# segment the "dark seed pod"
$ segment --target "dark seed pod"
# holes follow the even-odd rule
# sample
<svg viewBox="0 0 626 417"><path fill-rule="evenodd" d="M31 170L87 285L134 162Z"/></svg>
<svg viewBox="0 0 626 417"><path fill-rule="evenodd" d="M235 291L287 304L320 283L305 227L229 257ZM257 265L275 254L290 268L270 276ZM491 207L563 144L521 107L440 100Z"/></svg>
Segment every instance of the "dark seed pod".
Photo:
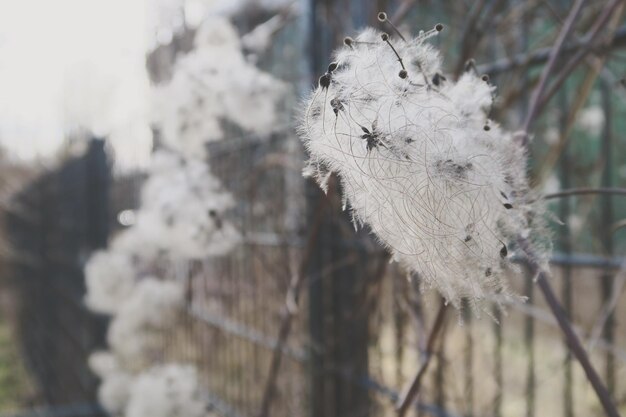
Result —
<svg viewBox="0 0 626 417"><path fill-rule="evenodd" d="M319 86L322 88L327 88L330 86L330 82L331 78L329 73L322 75L319 79Z"/></svg>
<svg viewBox="0 0 626 417"><path fill-rule="evenodd" d="M514 207L509 203L505 203L504 206L507 210L511 209Z"/></svg>
<svg viewBox="0 0 626 417"><path fill-rule="evenodd" d="M378 20L381 22L385 22L387 19L387 14L384 12L379 12L377 16Z"/></svg>
<svg viewBox="0 0 626 417"><path fill-rule="evenodd" d="M444 25L440 23L439 23L435 26L435 30L438 32L440 32L444 29Z"/></svg>
<svg viewBox="0 0 626 417"><path fill-rule="evenodd" d="M485 124L483 128L485 132L486 131L490 131L491 128L490 127L488 124Z"/></svg>
<svg viewBox="0 0 626 417"><path fill-rule="evenodd" d="M408 75L407 71L404 69L402 69L399 73L399 77L402 79L406 79Z"/></svg>
<svg viewBox="0 0 626 417"><path fill-rule="evenodd" d="M488 74L483 74L481 77L481 79L485 82L489 82L490 78Z"/></svg>
<svg viewBox="0 0 626 417"><path fill-rule="evenodd" d="M386 42L387 41L389 40L389 35L386 33L382 33L381 35L381 39Z"/></svg>
<svg viewBox="0 0 626 417"><path fill-rule="evenodd" d="M475 59L470 59L465 63L464 68L464 72L476 71Z"/></svg>
<svg viewBox="0 0 626 417"><path fill-rule="evenodd" d="M506 258L506 257L508 254L508 250L506 246L507 245L503 245L500 251L500 254L501 258Z"/></svg>
<svg viewBox="0 0 626 417"><path fill-rule="evenodd" d="M432 77L432 81L435 86L440 86L443 81L446 81L446 77L442 75L439 73L434 73L436 74Z"/></svg>
<svg viewBox="0 0 626 417"><path fill-rule="evenodd" d="M336 70L338 66L339 65L335 62L333 62L329 64L328 68L328 72L330 73Z"/></svg>
<svg viewBox="0 0 626 417"><path fill-rule="evenodd" d="M353 46L354 40L350 37L345 37L343 41L346 46L351 47Z"/></svg>

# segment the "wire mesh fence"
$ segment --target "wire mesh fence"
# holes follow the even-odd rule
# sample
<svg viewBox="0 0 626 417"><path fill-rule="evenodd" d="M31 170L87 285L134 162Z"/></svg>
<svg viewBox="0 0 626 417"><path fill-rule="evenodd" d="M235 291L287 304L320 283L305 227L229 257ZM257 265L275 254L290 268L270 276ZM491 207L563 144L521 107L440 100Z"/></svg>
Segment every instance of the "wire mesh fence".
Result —
<svg viewBox="0 0 626 417"><path fill-rule="evenodd" d="M238 202L231 215L244 241L227 257L159 266L186 283L186 304L181 324L164 335L160 357L197 365L210 409L227 417L306 415L332 417L391 415L402 391L414 375L426 353L427 335L437 312L438 297L420 293L414 278L389 262L389 256L364 229L355 233L349 215L343 211L338 182L331 181L327 195L301 177L303 152L291 130L262 139L229 127L229 140L209 145L209 166ZM104 344L105 321L84 311L81 266L90 251L103 246L115 220L105 208L114 207L112 214L136 208L142 179L116 178L110 188L102 145L96 141L85 156L38 181L16 198L20 208L6 217L18 253L10 285L20 303L18 328L27 361L40 387L42 404L57 405L95 401L95 380L85 366L88 353ZM467 309L446 318L443 337L435 345L434 360L413 413L418 416L588 416L602 413L581 370L574 361L529 273L512 285L529 302L507 306L507 316L495 309L479 319ZM619 407L626 408L626 329L626 305L613 302L626 273L620 251L624 243L611 227L625 214L626 205L609 196L560 199L550 207L568 226L556 228L553 282L567 314L577 326ZM532 149L533 174L538 182L549 178L553 168L562 189L589 184L589 178L607 188L623 183L623 123L616 112L624 110L607 87L606 76L594 93L605 116L602 132L592 139L571 127L566 110L581 100L575 88L566 89ZM378 9L401 10L403 2L313 1L307 2L304 14L285 29L261 64L297 86L305 86L325 70L331 49L355 28L374 23ZM484 19L495 19L502 27L523 17L526 23L515 27L516 33L485 44L479 44L471 55L498 58L508 49L525 55L545 33L525 2L491 1ZM465 40L466 16L455 2L426 2L404 20L413 26L445 21L451 32L443 42L460 64L468 55L450 45ZM514 62L509 73L498 74L491 72L495 83L501 85L502 107L519 106L527 99L531 76L521 74ZM556 140L572 145L558 153L549 139L551 123L570 134ZM590 228L575 228L582 217ZM288 118L296 98L284 108ZM554 9L563 12L561 2L555 2ZM287 67L275 63L287 61L295 64Z"/></svg>

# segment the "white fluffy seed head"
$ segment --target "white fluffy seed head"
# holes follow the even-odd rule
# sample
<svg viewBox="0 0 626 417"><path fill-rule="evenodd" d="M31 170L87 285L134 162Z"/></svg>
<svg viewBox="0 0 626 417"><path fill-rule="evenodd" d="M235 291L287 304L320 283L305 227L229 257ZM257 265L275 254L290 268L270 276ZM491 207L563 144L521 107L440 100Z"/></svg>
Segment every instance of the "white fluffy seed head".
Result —
<svg viewBox="0 0 626 417"><path fill-rule="evenodd" d="M146 241L176 258L193 259L223 255L231 251L240 240L240 235L232 224L226 218L226 212L234 207L235 203L231 195L224 190L219 180L213 176L208 165L203 160L183 158L171 152L159 151L153 157L152 166L149 178L142 190L142 205L137 214L137 228L145 231Z"/></svg>
<svg viewBox="0 0 626 417"><path fill-rule="evenodd" d="M111 323L108 333L108 341L112 351L123 368L131 371L143 368L153 360L158 357L163 346L163 339L166 329L172 329L176 323L183 305L183 289L180 283L172 281L163 281L152 278L145 278L138 283L133 293L121 307Z"/></svg>
<svg viewBox="0 0 626 417"><path fill-rule="evenodd" d="M120 306L131 294L135 284L136 269L134 263L129 254L121 252L109 251L99 251L90 258L85 268L85 276L87 289L85 301L88 307L92 310L100 313L109 314L114 314Z"/></svg>
<svg viewBox="0 0 626 417"><path fill-rule="evenodd" d="M284 83L246 61L235 28L225 19L216 17L207 20L198 30L195 41L196 49L177 61L173 78L168 84L156 88L154 104L154 124L161 129L164 144L186 156L197 158L206 152L206 143L225 139L224 121L246 131L251 131L260 136L267 135L277 130L282 121L278 107L288 89Z"/></svg>
<svg viewBox="0 0 626 417"><path fill-rule="evenodd" d="M305 173L315 178L325 190L330 173L336 173L341 182L345 203L350 205L355 224L366 224L398 261L411 271L417 273L426 287L435 287L449 301L458 307L463 297L478 302L495 293L510 295L503 275L510 269L511 241L519 234L526 236L540 230L541 218L535 213L541 208L531 202L526 177L526 157L523 149L495 123L486 121L492 104L494 88L475 74L467 72L456 82L443 78L438 51L424 41L439 32L434 29L408 41L382 37L380 32L368 29L335 53L337 68L324 74L318 87L309 98L303 114L300 132L310 157Z"/></svg>
<svg viewBox="0 0 626 417"><path fill-rule="evenodd" d="M111 415L121 415L127 405L129 398L129 391L132 385L133 380L133 376L123 372L113 374L109 375L103 379L101 384L98 389L98 399L100 403Z"/></svg>
<svg viewBox="0 0 626 417"><path fill-rule="evenodd" d="M193 367L176 364L168 364L150 369L139 376L133 384L125 414L126 417L206 417L205 403L201 399L198 381L197 373Z"/></svg>

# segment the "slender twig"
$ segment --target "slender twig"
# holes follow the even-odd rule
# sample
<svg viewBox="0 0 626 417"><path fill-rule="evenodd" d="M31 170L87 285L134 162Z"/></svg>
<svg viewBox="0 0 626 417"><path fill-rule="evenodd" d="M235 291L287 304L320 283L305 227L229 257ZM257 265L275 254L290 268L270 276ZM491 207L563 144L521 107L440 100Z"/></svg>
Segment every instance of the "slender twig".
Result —
<svg viewBox="0 0 626 417"><path fill-rule="evenodd" d="M556 64L557 59L560 53L565 41L572 30L575 22L586 0L577 0L566 19L564 23L555 43L552 48L548 61L541 74L538 85L533 92L530 100L528 110L521 131L523 134L521 138L521 142L525 147L528 142L528 133L534 119L538 111L538 105L542 95L547 85L548 79Z"/></svg>
<svg viewBox="0 0 626 417"><path fill-rule="evenodd" d="M434 349L434 346L443 325L446 311L447 310L445 301L441 299L441 304L428 338L425 355L424 359L419 369L404 395L402 395L397 407L397 417L403 417L413 403L420 390L423 377L426 372L431 360Z"/></svg>
<svg viewBox="0 0 626 417"><path fill-rule="evenodd" d="M275 387L282 360L285 345L291 330L293 319L297 312L297 302L302 285L306 269L309 263L314 246L317 241L323 217L321 207L325 199L320 199L315 210L315 220L307 243L306 250L298 271L292 277L287 294L278 336L276 345L273 351L270 367L263 394L261 408L258 415L261 417L267 417L275 394Z"/></svg>
<svg viewBox="0 0 626 417"><path fill-rule="evenodd" d="M550 87L542 94L537 108L537 112L553 97L564 82L585 57L592 51L597 38L615 11L616 7L625 0L614 0L608 3L598 17L589 31L584 37L582 42L583 44L558 73L555 77L555 80ZM607 43L609 43L613 35L609 33ZM614 32L615 28L611 31Z"/></svg>
<svg viewBox="0 0 626 417"><path fill-rule="evenodd" d="M545 63L549 58L552 47L544 47L536 50L530 53L521 53L509 58L500 59L490 63L478 65L477 69L478 73L485 73L492 76L515 69L519 67L530 67ZM591 51L597 51L601 52L612 48L626 45L626 27L620 27L615 33L611 40L605 43L591 43ZM590 43L582 39L578 39L565 46L562 51L562 55L568 55L576 52L580 49L588 46Z"/></svg>
<svg viewBox="0 0 626 417"><path fill-rule="evenodd" d="M479 0L474 2L471 8L460 38L462 40L461 53L454 72L456 79L460 75L464 67L466 61L471 54L471 50L470 45L477 45L479 42L470 42L475 39L475 30L481 13L485 5L485 0Z"/></svg>
<svg viewBox="0 0 626 417"><path fill-rule="evenodd" d="M392 21L396 22L396 24L398 24L407 16L411 9L415 4L417 0L404 0L400 5L392 17Z"/></svg>
<svg viewBox="0 0 626 417"><path fill-rule="evenodd" d="M558 301L547 278L549 273L543 269L539 263L530 243L526 238L519 236L517 240L518 245L526 255L530 267L540 289L559 325L572 352L579 362L601 403L608 417L619 417L618 411L607 390L593 366L587 354L574 330L565 312ZM549 58L548 64L544 67L539 84L534 91L522 129L518 134L523 146L528 146L529 130L537 114L541 98L544 94L547 86L547 80L554 67L560 51L566 39L573 27L574 22L585 0L578 0L568 16L560 32Z"/></svg>
<svg viewBox="0 0 626 417"><path fill-rule="evenodd" d="M613 280L613 284L611 290L611 295L608 301L603 307L601 312L594 324L590 333L590 339L587 346L590 351L594 349L602 335L602 331L617 306L619 299L622 294L626 281L626 262L624 262L621 267L618 273Z"/></svg>
<svg viewBox="0 0 626 417"><path fill-rule="evenodd" d="M611 398L609 393L592 364L587 353L582 345L569 320L566 313L558 301L548 280L549 273L542 268L536 260L537 258L531 247L530 243L524 238L520 237L517 240L519 246L525 253L527 257L528 263L533 275L536 276L536 281L543 294L546 301L564 335L570 349L581 365L589 381L597 395L608 417L621 417Z"/></svg>
<svg viewBox="0 0 626 417"><path fill-rule="evenodd" d="M553 199L566 197L578 195L599 194L618 195L626 195L626 188L608 187L603 187L601 188L579 188L563 190L558 192L546 194L542 197L545 199Z"/></svg>

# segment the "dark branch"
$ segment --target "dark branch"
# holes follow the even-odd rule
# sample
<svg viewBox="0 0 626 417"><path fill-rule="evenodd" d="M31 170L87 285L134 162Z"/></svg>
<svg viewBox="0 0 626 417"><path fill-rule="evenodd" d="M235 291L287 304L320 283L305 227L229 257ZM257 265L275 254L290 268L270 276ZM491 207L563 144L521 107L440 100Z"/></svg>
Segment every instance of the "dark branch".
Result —
<svg viewBox="0 0 626 417"><path fill-rule="evenodd" d="M426 372L431 360L435 342L437 339L443 325L445 314L447 307L445 302L442 298L439 310L432 328L429 334L424 360L419 369L412 382L400 400L397 407L397 413L398 417L403 417L415 400L420 390L423 377Z"/></svg>
<svg viewBox="0 0 626 417"><path fill-rule="evenodd" d="M492 76L515 69L519 67L531 67L545 63L549 58L552 47L542 48L530 53L520 53L511 58L504 58L488 64L479 65L477 68L478 73L485 73ZM593 44L590 51L597 52L604 52L619 47L626 46L626 27L621 27L616 32L614 36L610 42L606 43ZM587 42L582 39L578 39L565 46L562 51L562 55L570 55L587 46Z"/></svg>
<svg viewBox="0 0 626 417"><path fill-rule="evenodd" d="M552 193L547 194L542 197L545 199L553 199L566 197L578 195L597 194L620 195L626 195L626 188L606 187L604 188L585 188L569 189L558 192Z"/></svg>
<svg viewBox="0 0 626 417"><path fill-rule="evenodd" d="M566 19L557 37L557 39L551 50L548 61L541 74L538 85L533 92L530 100L526 117L522 126L523 135L521 141L523 145L527 145L528 141L528 132L533 122L538 111L540 100L547 86L548 79L556 64L557 59L567 38L573 29L575 22L586 0L577 0Z"/></svg>

